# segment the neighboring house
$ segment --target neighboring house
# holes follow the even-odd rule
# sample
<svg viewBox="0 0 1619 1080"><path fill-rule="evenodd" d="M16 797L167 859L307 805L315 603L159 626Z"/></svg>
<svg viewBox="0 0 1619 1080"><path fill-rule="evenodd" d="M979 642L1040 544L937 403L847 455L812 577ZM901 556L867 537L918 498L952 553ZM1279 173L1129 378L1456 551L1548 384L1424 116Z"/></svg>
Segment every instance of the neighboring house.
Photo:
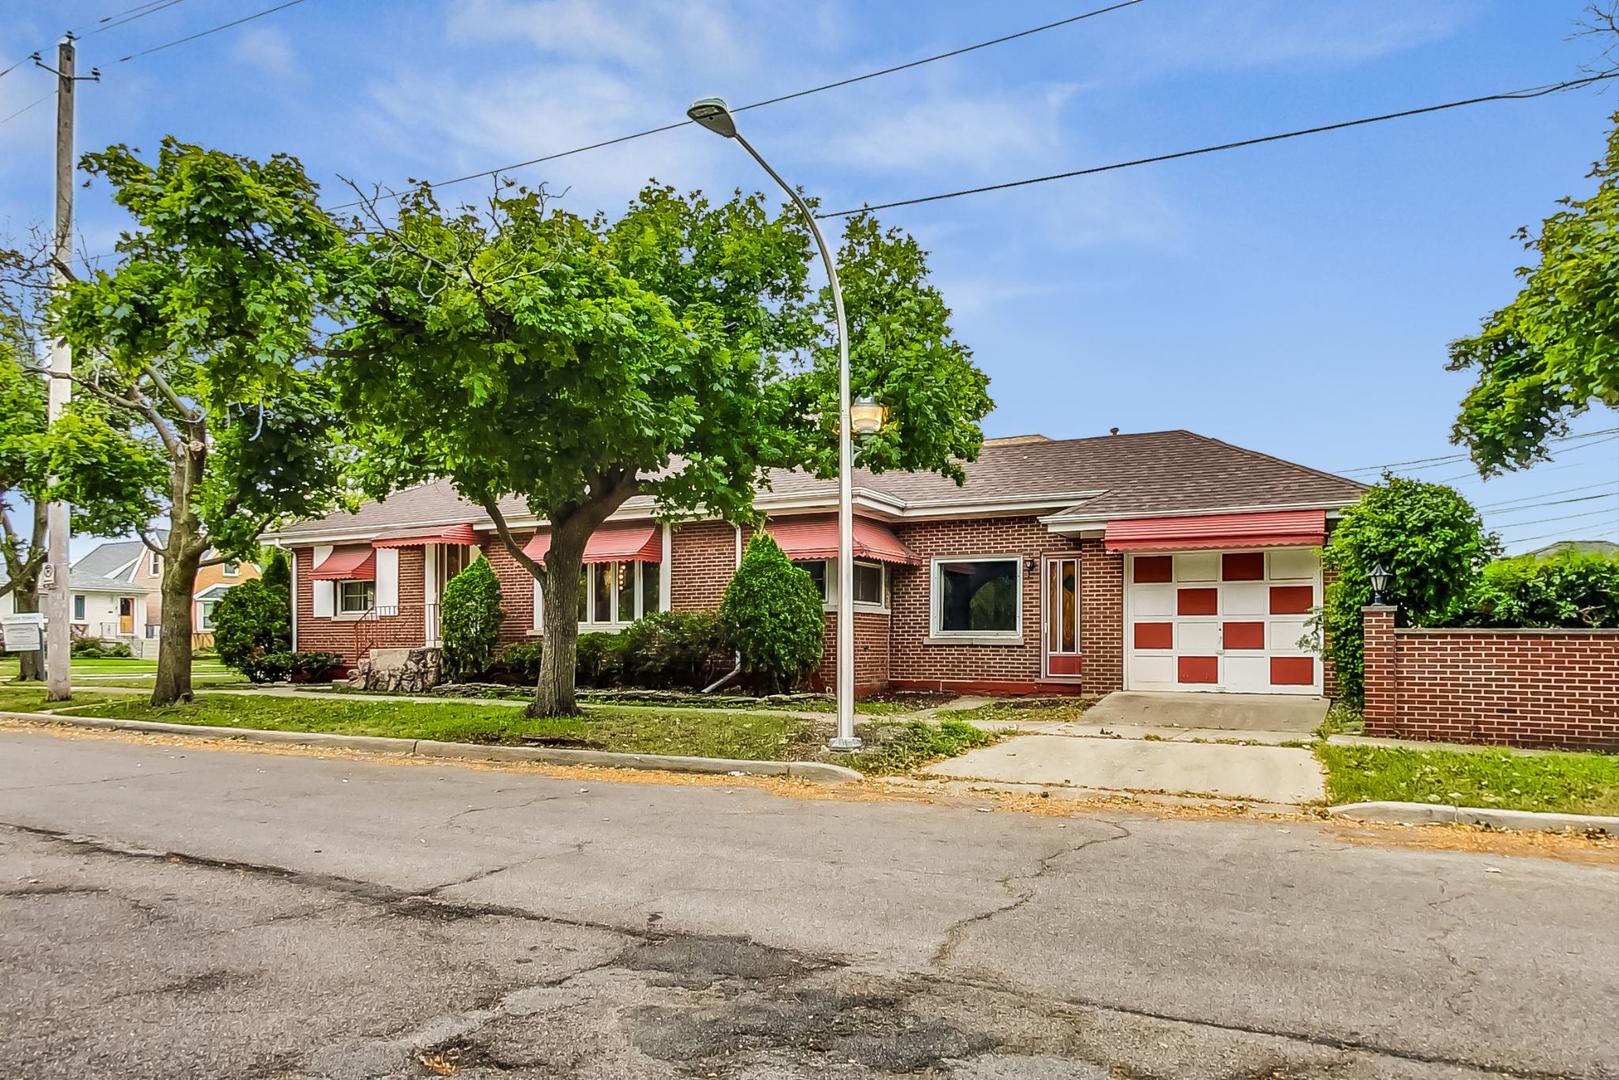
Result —
<svg viewBox="0 0 1619 1080"><path fill-rule="evenodd" d="M149 587L94 572L94 568L82 569L83 559L70 570L70 632L73 637L94 637L135 643L144 624L148 599L155 600ZM15 612L14 593L8 592L0 600L0 615ZM5 580L4 570L0 570L0 584Z"/></svg>
<svg viewBox="0 0 1619 1080"><path fill-rule="evenodd" d="M1584 540L1569 539L1557 541L1532 550L1528 554L1539 559L1545 559L1566 552L1574 552L1584 554L1594 554L1612 557L1619 556L1619 543L1600 539Z"/></svg>
<svg viewBox="0 0 1619 1080"><path fill-rule="evenodd" d="M97 580L121 586L126 593L138 597L135 628L127 635L156 642L161 624L161 585L163 557L138 540L104 542L73 564L71 579L75 595L74 608L78 612L81 575L85 581ZM259 576L259 568L253 563L231 561L201 567L197 575L193 599L193 620L194 642L200 646L211 644L212 610L219 597L233 585ZM97 592L87 588L84 592L85 609L102 610L92 598ZM122 630L116 635L86 629L89 636L126 636ZM120 609L117 625L122 627L123 614ZM98 625L96 619L89 619L85 625ZM75 627L81 622L75 614Z"/></svg>
<svg viewBox="0 0 1619 1080"><path fill-rule="evenodd" d="M1318 550L1338 513L1365 490L1358 483L1184 431L1062 440L1031 436L987 441L961 487L932 473L857 474L855 478L856 684L863 694L886 688L1100 693L1121 688L1331 694L1331 673L1300 642L1324 588ZM373 647L436 644L443 583L481 552L501 580L506 643L539 634L541 601L533 579L501 545L486 514L441 482L421 485L348 513L297 523L265 537L292 550L295 648L337 652L351 663ZM652 499L638 496L601 527L587 545L580 631L617 631L647 611L716 609L752 530L711 519L669 526L652 520ZM827 594L836 584L836 483L795 472L774 475L755 500L770 532ZM547 548L548 533L519 500L508 500L502 511L530 554ZM827 651L818 680L833 680L833 596L828 595Z"/></svg>

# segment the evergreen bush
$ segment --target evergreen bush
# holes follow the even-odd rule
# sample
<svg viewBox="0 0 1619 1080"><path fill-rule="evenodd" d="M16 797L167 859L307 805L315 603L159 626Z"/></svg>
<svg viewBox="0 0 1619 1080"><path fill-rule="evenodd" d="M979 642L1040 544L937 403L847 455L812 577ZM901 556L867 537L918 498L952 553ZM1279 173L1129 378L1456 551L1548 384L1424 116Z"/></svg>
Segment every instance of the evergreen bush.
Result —
<svg viewBox="0 0 1619 1080"><path fill-rule="evenodd" d="M451 681L466 681L482 674L488 667L494 654L502 617L499 583L487 560L479 557L452 578L443 589L440 614L440 634L442 641L442 667L445 677Z"/></svg>
<svg viewBox="0 0 1619 1080"><path fill-rule="evenodd" d="M754 535L722 601L720 614L727 635L741 652L743 673L757 692L769 694L790 691L822 661L825 622L822 599L809 573L793 565L769 533L761 530Z"/></svg>

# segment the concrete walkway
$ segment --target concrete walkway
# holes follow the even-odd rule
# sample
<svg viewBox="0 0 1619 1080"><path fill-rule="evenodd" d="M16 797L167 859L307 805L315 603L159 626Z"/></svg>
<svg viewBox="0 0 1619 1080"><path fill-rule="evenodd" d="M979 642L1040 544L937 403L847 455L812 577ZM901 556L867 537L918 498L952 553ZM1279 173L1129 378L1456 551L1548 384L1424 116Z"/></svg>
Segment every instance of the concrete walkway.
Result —
<svg viewBox="0 0 1619 1080"><path fill-rule="evenodd" d="M1325 720L1329 701L1321 697L1294 695L1118 691L1106 696L1084 714L1086 723L1109 727L1216 730L1228 732L1277 732L1308 737Z"/></svg>
<svg viewBox="0 0 1619 1080"><path fill-rule="evenodd" d="M1015 737L993 746L975 750L924 769L925 776L1003 784L1047 785L1111 791L1205 795L1291 805L1322 802L1326 797L1323 769L1311 750L1298 748L1191 743L1036 734Z"/></svg>

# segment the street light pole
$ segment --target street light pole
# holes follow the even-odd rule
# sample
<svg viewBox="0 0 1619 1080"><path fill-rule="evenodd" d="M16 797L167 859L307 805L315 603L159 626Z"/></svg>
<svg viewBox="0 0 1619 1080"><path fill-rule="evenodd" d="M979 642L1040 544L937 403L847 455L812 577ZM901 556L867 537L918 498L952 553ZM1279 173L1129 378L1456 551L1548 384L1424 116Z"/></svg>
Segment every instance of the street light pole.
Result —
<svg viewBox="0 0 1619 1080"><path fill-rule="evenodd" d="M832 750L856 750L863 744L854 731L854 681L852 451L850 369L847 328L842 294L833 255L810 209L800 196L736 129L732 115L723 99L709 98L693 103L687 115L704 128L737 141L788 196L806 221L819 250L828 277L836 317L839 358L839 388L838 411L839 462L838 539L836 615L836 686L837 734L827 742Z"/></svg>

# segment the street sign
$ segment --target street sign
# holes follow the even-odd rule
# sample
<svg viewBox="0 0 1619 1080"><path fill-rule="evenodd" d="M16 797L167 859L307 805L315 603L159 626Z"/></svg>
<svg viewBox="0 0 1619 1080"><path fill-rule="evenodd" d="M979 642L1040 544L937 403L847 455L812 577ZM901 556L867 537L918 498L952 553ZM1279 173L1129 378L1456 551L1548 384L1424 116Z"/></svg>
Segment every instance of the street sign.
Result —
<svg viewBox="0 0 1619 1080"><path fill-rule="evenodd" d="M13 652L26 652L41 650L43 629L46 621L44 615L37 613L23 613L0 616L0 631L6 651Z"/></svg>

